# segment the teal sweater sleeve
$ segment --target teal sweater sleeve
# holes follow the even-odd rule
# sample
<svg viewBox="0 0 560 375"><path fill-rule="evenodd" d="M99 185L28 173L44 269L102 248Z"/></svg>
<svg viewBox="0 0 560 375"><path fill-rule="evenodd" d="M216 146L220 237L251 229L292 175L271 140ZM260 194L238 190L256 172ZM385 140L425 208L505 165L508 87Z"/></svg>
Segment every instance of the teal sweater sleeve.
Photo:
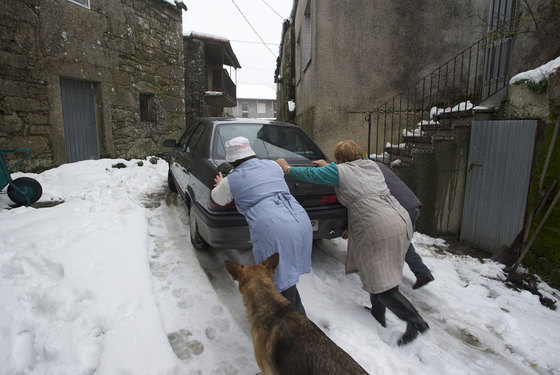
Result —
<svg viewBox="0 0 560 375"><path fill-rule="evenodd" d="M308 182L317 184L328 185L338 187L339 181L338 168L334 162L322 167L291 167L289 173L292 178Z"/></svg>

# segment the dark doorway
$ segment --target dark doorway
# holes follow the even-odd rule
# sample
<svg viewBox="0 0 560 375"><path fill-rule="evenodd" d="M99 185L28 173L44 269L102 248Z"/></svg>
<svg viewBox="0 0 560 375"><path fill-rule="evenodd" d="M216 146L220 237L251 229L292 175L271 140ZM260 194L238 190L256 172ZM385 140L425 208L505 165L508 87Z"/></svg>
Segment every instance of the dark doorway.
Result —
<svg viewBox="0 0 560 375"><path fill-rule="evenodd" d="M95 104L93 83L85 81L74 80L61 77L60 81L64 130L64 135L66 150L67 162L74 162L84 160L99 158L98 136L95 112Z"/></svg>

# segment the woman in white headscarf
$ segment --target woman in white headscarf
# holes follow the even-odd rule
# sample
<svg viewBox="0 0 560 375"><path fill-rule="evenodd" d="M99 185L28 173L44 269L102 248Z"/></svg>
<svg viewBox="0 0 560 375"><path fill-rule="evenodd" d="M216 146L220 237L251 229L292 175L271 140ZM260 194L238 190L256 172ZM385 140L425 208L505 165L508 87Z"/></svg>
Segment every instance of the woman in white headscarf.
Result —
<svg viewBox="0 0 560 375"><path fill-rule="evenodd" d="M290 193L280 166L275 161L258 159L245 137L235 137L225 143L226 159L235 169L224 178L220 172L215 179L215 187L211 193L213 200L220 205L224 205L234 200L238 211L245 216L249 227L255 261L260 264L275 253L279 253L280 259L274 278L277 289L301 312L306 315L296 285L301 274L309 273L311 268L311 254L313 234L310 220L305 210Z"/></svg>

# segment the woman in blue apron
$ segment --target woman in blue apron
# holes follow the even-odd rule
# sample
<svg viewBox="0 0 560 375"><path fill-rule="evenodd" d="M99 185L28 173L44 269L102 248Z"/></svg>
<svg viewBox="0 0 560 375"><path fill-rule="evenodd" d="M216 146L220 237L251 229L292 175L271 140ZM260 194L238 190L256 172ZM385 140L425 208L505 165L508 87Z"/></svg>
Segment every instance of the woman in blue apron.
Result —
<svg viewBox="0 0 560 375"><path fill-rule="evenodd" d="M280 259L274 278L274 282L279 292L285 297L301 312L306 315L296 286L300 275L310 272L313 234L310 220L305 210L290 193L281 167L275 161L258 159L245 137L235 137L225 143L226 159L235 168L225 179L221 173L215 178L215 187L211 193L213 200L220 205L224 205L234 200L238 211L245 216L249 227L255 261L260 264L275 253L279 253Z"/></svg>

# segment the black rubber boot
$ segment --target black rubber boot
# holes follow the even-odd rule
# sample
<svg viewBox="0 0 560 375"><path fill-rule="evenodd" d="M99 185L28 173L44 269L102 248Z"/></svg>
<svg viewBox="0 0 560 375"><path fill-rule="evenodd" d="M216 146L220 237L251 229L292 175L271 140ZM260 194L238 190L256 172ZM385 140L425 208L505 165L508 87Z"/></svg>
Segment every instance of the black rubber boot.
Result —
<svg viewBox="0 0 560 375"><path fill-rule="evenodd" d="M429 329L429 326L419 314L412 304L400 293L397 286L385 292L375 295L377 299L381 302L400 319L407 322L407 327L406 331L398 342L398 346L406 345L415 339L419 334L424 332Z"/></svg>
<svg viewBox="0 0 560 375"><path fill-rule="evenodd" d="M407 344L413 341L419 334L424 332L429 329L428 323L424 322L421 324L415 324L407 323L407 328L405 332L398 342L398 346L402 346Z"/></svg>
<svg viewBox="0 0 560 375"><path fill-rule="evenodd" d="M386 320L385 316L386 308L381 301L377 299L375 294L370 294L370 301L372 305L371 309L370 311L373 317L384 327L386 327Z"/></svg>

